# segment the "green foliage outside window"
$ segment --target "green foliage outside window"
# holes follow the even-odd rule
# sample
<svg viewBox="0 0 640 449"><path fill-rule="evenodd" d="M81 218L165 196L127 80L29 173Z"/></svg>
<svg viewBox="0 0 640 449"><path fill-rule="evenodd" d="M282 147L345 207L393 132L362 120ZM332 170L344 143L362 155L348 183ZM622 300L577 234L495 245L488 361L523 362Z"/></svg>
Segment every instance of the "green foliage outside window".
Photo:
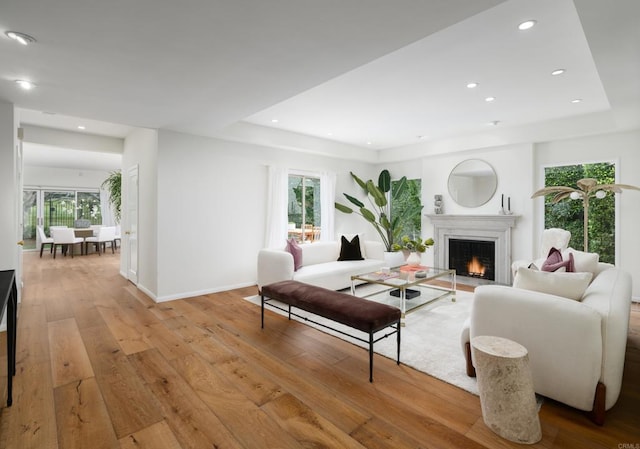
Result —
<svg viewBox="0 0 640 449"><path fill-rule="evenodd" d="M421 179L406 180L406 186L399 196L395 194L399 185L399 181L392 181L391 185L391 189L393 201L391 203L391 218L398 217L404 217L399 223L401 230L397 235L404 236L408 236L414 239L421 237L421 212L422 208L421 201Z"/></svg>
<svg viewBox="0 0 640 449"><path fill-rule="evenodd" d="M615 201L614 194L608 193L604 199L592 199L589 203L589 222L588 226L589 246L589 252L599 253L601 262L615 263ZM584 213L582 201L566 199L555 204L551 202L553 195L546 195L545 200L545 228L562 228L571 232L570 246L578 250L583 250L583 223ZM610 163L595 163L564 166L549 167L545 168L545 187L556 186L576 187L576 182L583 178L595 178L599 184L615 184L615 165Z"/></svg>
<svg viewBox="0 0 640 449"><path fill-rule="evenodd" d="M289 175L288 221L295 224L297 229L307 225L320 226L321 220L320 178L316 178L294 175Z"/></svg>

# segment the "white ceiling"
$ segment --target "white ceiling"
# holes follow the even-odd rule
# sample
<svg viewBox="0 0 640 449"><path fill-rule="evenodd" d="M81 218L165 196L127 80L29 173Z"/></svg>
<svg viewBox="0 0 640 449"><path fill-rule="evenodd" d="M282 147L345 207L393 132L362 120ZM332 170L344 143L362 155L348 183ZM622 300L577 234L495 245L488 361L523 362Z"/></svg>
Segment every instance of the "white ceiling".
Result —
<svg viewBox="0 0 640 449"><path fill-rule="evenodd" d="M0 98L28 111L22 114L22 122L75 130L80 116L89 124L85 132L123 137L131 127L160 128L208 136L220 136L228 125L245 122L293 131L370 149L382 149L475 134L555 125L555 133L576 135L640 127L640 34L637 20L640 16L640 3L636 0L508 0L337 0L311 1L289 0L185 0L137 0L133 2L92 2L90 8L84 0L3 0L0 17ZM7 30L23 31L37 38L37 43L24 48L3 36ZM38 85L27 93L16 88L14 79L29 79ZM530 17L539 21L536 27L523 33L516 29L518 23ZM551 70L564 67L567 73L552 78ZM464 86L472 80L480 83L473 91ZM100 126L102 121L127 126ZM493 103L484 102L486 96L497 97ZM582 103L569 102L581 97Z"/></svg>

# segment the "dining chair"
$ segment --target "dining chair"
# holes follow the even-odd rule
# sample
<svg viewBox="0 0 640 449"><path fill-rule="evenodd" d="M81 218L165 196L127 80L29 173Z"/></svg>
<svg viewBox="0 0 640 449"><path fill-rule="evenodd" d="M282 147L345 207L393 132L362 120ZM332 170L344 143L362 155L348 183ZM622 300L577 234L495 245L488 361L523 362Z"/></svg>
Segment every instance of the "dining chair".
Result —
<svg viewBox="0 0 640 449"><path fill-rule="evenodd" d="M114 246L116 250L117 248L117 243L119 240L121 245L121 225L119 224L115 226L115 231Z"/></svg>
<svg viewBox="0 0 640 449"><path fill-rule="evenodd" d="M37 230L41 244L40 251L40 258L42 258L43 251L44 247L48 244L50 249L51 254L53 251L54 243L54 239L46 236L43 226L37 226Z"/></svg>
<svg viewBox="0 0 640 449"><path fill-rule="evenodd" d="M56 257L57 247L60 246L64 255L65 255L69 248L71 249L71 257L74 258L74 248L76 244L81 244L81 255L83 250L84 239L80 237L76 237L75 233L73 228L61 228L53 227L51 231L53 239L53 252L54 260Z"/></svg>
<svg viewBox="0 0 640 449"><path fill-rule="evenodd" d="M313 224L304 224L303 232L302 235L303 241L308 242L308 241L313 242L314 234L313 228Z"/></svg>
<svg viewBox="0 0 640 449"><path fill-rule="evenodd" d="M94 244L96 248L96 251L99 255L106 250L106 243L110 243L112 251L112 253L116 253L114 247L116 235L116 226L104 226L99 228L96 235L92 237L88 237L84 239L85 243L85 254L88 254L88 247L90 243Z"/></svg>

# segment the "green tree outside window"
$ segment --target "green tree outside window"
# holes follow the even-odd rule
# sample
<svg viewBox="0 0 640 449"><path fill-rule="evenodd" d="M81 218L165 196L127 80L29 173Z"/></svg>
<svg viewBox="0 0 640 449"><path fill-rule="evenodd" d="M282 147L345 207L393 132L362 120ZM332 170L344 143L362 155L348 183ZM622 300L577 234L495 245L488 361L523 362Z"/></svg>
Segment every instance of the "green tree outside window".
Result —
<svg viewBox="0 0 640 449"><path fill-rule="evenodd" d="M391 218L398 217L404 217L401 222L401 232L397 233L401 236L408 236L414 239L421 236L421 179L406 180L406 187L398 197L395 193L399 185L399 181L392 181L391 186L392 198L394 198L391 204Z"/></svg>
<svg viewBox="0 0 640 449"><path fill-rule="evenodd" d="M594 199L589 202L588 228L589 244L589 251L599 253L601 262L615 263L615 198L613 194L607 194L603 199ZM571 232L570 246L578 250L583 250L583 221L584 213L582 201L576 200L565 200L554 204L550 201L554 195L546 195L545 200L545 228L551 228L555 227L565 229ZM545 168L545 187L558 186L575 186L577 181L584 178L595 178L599 184L615 184L615 165L611 163L594 163L551 167Z"/></svg>

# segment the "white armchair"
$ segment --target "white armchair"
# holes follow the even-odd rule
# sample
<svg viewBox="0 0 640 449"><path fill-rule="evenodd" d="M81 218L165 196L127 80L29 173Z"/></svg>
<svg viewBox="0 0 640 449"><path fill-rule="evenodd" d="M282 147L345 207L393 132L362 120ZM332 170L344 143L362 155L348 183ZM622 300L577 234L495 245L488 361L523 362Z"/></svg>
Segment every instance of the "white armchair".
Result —
<svg viewBox="0 0 640 449"><path fill-rule="evenodd" d="M625 359L631 300L631 275L612 265L595 261L591 265L584 262L586 253L575 252L578 256L576 267L582 267L578 276L590 272L594 277L585 290L572 299L566 294L567 285L572 283L562 277L571 273L548 273L527 270L530 261L514 264L518 274L535 273L551 275L551 282L558 282L553 287L554 295L545 291L544 285L524 286L517 282L513 285L522 288L494 285L484 285L475 289L471 315L463 327L461 338L462 349L467 361L467 373L471 376L475 375L469 339L482 334L507 338L523 345L528 349L535 391L540 394L581 410L588 411L592 420L598 424L603 424L606 411L615 405L620 393ZM551 246L566 250L570 235L567 231L550 229L543 234L542 253L545 258ZM536 276L534 278L543 283L546 276ZM593 266L593 270L584 268Z"/></svg>

